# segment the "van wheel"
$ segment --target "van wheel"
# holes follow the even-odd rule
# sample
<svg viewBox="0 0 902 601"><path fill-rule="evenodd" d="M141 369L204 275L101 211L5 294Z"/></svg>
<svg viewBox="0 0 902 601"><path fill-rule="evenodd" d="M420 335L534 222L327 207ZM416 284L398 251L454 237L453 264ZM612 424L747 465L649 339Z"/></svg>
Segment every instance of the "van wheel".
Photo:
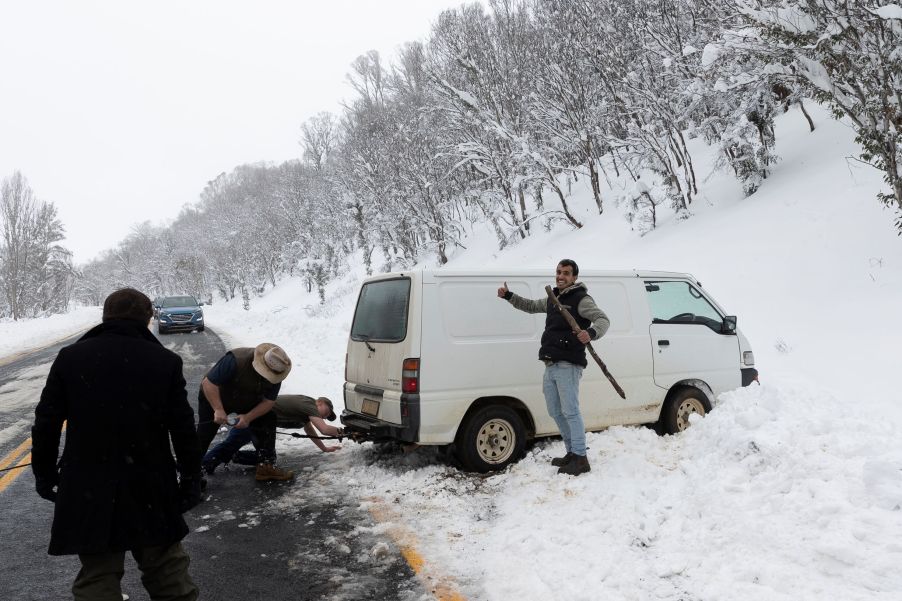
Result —
<svg viewBox="0 0 902 601"><path fill-rule="evenodd" d="M704 416L710 410L708 399L699 389L686 386L673 393L666 403L661 418L664 434L675 434L683 431L690 426L690 415L697 414Z"/></svg>
<svg viewBox="0 0 902 601"><path fill-rule="evenodd" d="M479 410L469 417L459 432L456 444L456 454L466 469L482 473L501 470L521 456L525 445L525 430L521 419L517 413L508 407L500 405L492 405Z"/></svg>

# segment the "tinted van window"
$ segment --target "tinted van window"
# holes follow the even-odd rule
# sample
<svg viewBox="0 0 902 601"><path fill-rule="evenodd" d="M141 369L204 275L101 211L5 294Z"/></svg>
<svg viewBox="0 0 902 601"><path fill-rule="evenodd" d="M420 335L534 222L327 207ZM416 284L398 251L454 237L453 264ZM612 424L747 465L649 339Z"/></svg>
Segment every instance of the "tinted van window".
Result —
<svg viewBox="0 0 902 601"><path fill-rule="evenodd" d="M351 331L351 339L356 340L366 340L386 342L399 342L406 337L410 284L410 279L406 278L370 282L364 285L360 294Z"/></svg>

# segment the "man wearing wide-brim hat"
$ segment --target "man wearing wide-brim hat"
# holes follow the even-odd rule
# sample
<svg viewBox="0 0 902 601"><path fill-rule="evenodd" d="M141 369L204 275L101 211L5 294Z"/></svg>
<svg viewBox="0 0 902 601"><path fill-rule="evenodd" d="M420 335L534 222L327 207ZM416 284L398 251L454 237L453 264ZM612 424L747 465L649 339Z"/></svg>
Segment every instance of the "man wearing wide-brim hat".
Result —
<svg viewBox="0 0 902 601"><path fill-rule="evenodd" d="M292 366L291 360L281 347L270 343L263 343L254 348L243 347L230 350L211 368L202 381L198 398L198 433L201 457L205 454L220 425L226 424L229 413L238 414L238 422L232 427L240 429L250 428L259 445L260 462L256 470L256 481L290 480L294 475L293 471L281 469L274 465L275 457L276 416L272 411L283 380L288 376Z"/></svg>

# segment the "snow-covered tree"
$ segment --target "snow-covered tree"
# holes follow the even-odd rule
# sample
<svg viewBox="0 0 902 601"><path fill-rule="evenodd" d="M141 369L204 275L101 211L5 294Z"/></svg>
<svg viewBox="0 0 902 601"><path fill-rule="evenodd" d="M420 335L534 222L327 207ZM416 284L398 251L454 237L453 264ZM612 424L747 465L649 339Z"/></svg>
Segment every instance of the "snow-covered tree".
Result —
<svg viewBox="0 0 902 601"><path fill-rule="evenodd" d="M856 129L858 143L862 146L862 159L883 172L889 191L880 194L880 200L897 211L897 227L902 235L902 6L879 0L735 0L736 6L767 42L786 50L786 67L807 83L812 95L831 106L836 116L848 118Z"/></svg>
<svg viewBox="0 0 902 601"><path fill-rule="evenodd" d="M0 186L0 290L2 297L0 304L0 316L8 316L17 319L67 310L73 287L74 273L70 252L57 243L66 235L54 204L37 199L26 178L18 171L3 180Z"/></svg>

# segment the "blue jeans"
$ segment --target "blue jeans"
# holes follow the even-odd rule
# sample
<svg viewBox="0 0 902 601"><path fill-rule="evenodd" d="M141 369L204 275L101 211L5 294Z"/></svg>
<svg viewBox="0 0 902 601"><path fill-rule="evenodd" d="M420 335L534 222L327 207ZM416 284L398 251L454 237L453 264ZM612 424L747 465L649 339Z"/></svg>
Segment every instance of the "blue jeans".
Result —
<svg viewBox="0 0 902 601"><path fill-rule="evenodd" d="M579 455L586 456L585 429L579 406L579 383L583 370L580 366L567 362L560 361L546 366L543 381L543 390L549 415L555 420L565 444L566 451Z"/></svg>
<svg viewBox="0 0 902 601"><path fill-rule="evenodd" d="M203 458L203 463L206 464L216 459L222 463L230 462L235 454L244 446L248 443L253 442L253 431L249 428L237 429L239 428L231 428L225 440L215 446L206 453Z"/></svg>

